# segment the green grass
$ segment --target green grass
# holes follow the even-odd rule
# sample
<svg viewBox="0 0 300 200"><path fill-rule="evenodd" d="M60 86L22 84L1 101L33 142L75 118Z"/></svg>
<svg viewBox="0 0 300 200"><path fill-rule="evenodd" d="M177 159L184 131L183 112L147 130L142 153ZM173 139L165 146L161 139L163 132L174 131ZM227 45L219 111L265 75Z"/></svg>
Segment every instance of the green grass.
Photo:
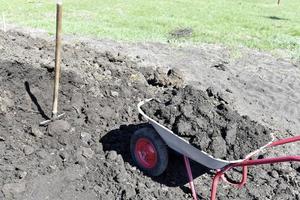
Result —
<svg viewBox="0 0 300 200"><path fill-rule="evenodd" d="M63 25L64 33L129 41L152 41L165 42L170 40L169 32L177 28L191 27L194 31L191 37L179 40L180 43L189 42L193 42L220 43L231 46L246 46L252 48L267 50L282 49L295 53L300 52L300 0L283 0L278 7L277 0L165 0L152 0L148 1L142 0L64 0L64 14ZM0 14L3 13L8 22L20 25L43 29L53 33L55 29L55 7L54 0L0 0Z"/></svg>

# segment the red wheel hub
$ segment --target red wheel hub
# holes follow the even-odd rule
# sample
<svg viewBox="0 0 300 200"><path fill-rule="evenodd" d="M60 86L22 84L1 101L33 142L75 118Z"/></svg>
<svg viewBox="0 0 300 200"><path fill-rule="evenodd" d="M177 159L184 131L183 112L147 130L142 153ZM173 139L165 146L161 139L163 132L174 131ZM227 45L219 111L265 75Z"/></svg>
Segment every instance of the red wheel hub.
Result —
<svg viewBox="0 0 300 200"><path fill-rule="evenodd" d="M137 140L135 147L135 156L140 164L145 168L153 168L157 163L157 152L154 146L150 140L145 138L141 138Z"/></svg>

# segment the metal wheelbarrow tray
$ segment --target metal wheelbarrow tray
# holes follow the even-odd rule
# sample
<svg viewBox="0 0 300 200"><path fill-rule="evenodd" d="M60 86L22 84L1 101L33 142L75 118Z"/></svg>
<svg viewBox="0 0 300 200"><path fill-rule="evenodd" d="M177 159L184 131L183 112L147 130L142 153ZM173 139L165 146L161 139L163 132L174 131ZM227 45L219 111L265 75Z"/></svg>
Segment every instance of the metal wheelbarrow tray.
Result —
<svg viewBox="0 0 300 200"><path fill-rule="evenodd" d="M166 146L183 155L186 169L189 179L190 186L194 200L198 199L194 186L192 173L189 161L191 159L198 163L216 171L215 177L214 177L211 190L211 200L216 199L217 187L220 180L221 180L234 186L240 188L247 182L247 167L249 166L285 162L300 161L300 156L286 156L274 158L268 158L253 160L251 160L251 157L267 148L281 145L293 142L300 141L300 135L293 137L275 141L273 136L273 141L250 153L243 159L230 161L215 158L205 152L198 149L190 144L189 142L175 134L170 130L157 122L148 116L141 110L141 106L153 99L148 99L138 103L138 112L151 124L153 128L143 128L138 130L132 135L130 148L132 157L139 168L150 176L158 176L164 172L168 163L168 151ZM240 182L233 182L225 177L225 172L236 167L242 167L242 178Z"/></svg>

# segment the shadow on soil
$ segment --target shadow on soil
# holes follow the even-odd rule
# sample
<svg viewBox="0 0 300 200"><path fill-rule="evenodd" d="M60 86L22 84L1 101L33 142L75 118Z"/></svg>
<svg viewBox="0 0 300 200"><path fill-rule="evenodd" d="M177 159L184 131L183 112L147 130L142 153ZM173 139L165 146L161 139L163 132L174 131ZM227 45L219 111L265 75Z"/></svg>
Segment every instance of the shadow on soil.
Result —
<svg viewBox="0 0 300 200"><path fill-rule="evenodd" d="M49 120L50 118L45 114L44 110L43 110L38 102L38 101L34 94L31 92L29 83L30 82L26 81L24 83L26 91L28 94L33 103L35 104L38 110L38 111L45 120Z"/></svg>
<svg viewBox="0 0 300 200"><path fill-rule="evenodd" d="M114 150L123 157L124 161L129 163L134 166L135 166L131 158L130 153L130 139L132 134L137 130L141 128L150 125L148 124L139 124L137 125L121 125L119 129L112 130L102 137L100 141L103 145L104 150L107 151ZM189 188L183 186L188 183L188 179L184 164L183 157L174 151L169 148L169 164L166 171L161 175L157 177L150 177L155 181L170 187L179 187L185 192L189 192ZM193 173L194 179L208 172L210 170L205 167L195 162L191 161L191 166Z"/></svg>

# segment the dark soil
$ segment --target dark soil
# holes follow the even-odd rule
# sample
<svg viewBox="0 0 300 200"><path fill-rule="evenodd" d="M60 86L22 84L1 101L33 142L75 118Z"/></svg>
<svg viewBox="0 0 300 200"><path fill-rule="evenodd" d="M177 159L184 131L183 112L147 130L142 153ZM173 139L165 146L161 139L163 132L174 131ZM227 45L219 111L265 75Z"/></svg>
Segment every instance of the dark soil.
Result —
<svg viewBox="0 0 300 200"><path fill-rule="evenodd" d="M270 130L254 121L250 120L248 116L242 116L228 106L222 101L213 98L212 91L208 89L206 93L189 86L188 86L184 88L168 90L163 93L158 99L150 102L142 106L143 111L150 117L171 130L176 134L188 140L191 144L215 157L229 160L236 159L234 160L245 158L246 155L258 149L271 141Z"/></svg>
<svg viewBox="0 0 300 200"><path fill-rule="evenodd" d="M141 69L136 62L120 53L100 52L88 47L84 43L78 42L71 45L64 45L63 50L62 74L59 97L59 113L65 112L65 117L61 120L53 122L46 127L42 127L38 124L51 116L54 55L54 42L41 39L36 39L19 32L12 32L6 33L0 32L0 161L0 199L40 200L45 199L83 200L118 199L191 199L190 191L187 187L187 179L181 156L171 156L170 165L165 173L155 178L148 177L136 168L130 157L129 146L131 134L140 127L145 126L144 121L139 118L136 106L138 102L144 99L157 96L170 87L179 87L183 80L174 72L165 73L150 69ZM283 166L273 167L269 166L250 171L249 185L239 191L227 186L219 187L219 199L297 199L299 187L299 166L287 164ZM211 174L198 165L193 163L198 192L202 199L208 199L211 180Z"/></svg>

